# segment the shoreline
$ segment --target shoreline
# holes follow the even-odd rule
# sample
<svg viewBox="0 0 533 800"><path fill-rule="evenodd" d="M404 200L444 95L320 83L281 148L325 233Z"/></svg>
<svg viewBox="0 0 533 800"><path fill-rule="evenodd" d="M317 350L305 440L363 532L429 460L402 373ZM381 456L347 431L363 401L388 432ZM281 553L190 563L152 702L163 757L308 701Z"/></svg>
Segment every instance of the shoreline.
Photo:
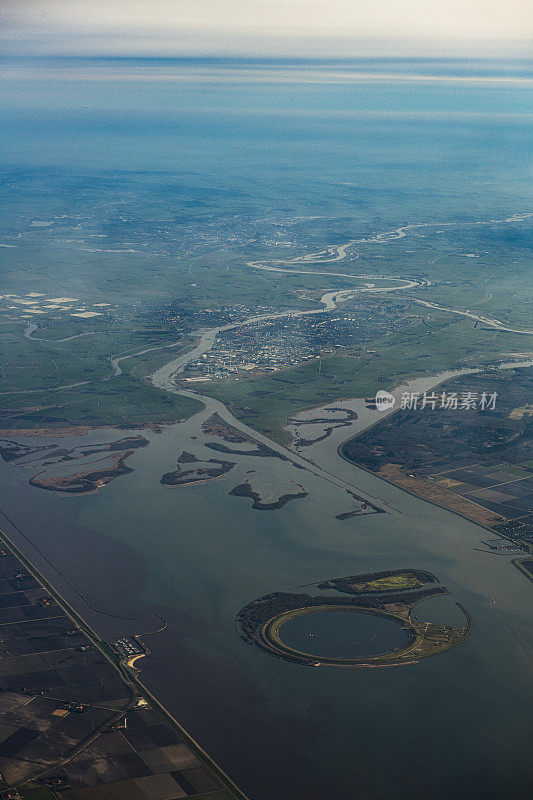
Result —
<svg viewBox="0 0 533 800"><path fill-rule="evenodd" d="M280 509L292 500L305 498L309 494L300 484L299 488L303 491L291 493L285 493L279 496L277 500L269 502L265 502L261 495L253 489L249 482L244 482L234 487L229 493L229 495L248 498L253 500L252 508L258 510L272 511Z"/></svg>
<svg viewBox="0 0 533 800"><path fill-rule="evenodd" d="M525 546L521 541L501 532L495 528L491 527L453 507L440 503L424 494L417 492L403 484L398 483L379 472L374 471L357 461L348 458L343 452L343 448L350 442L358 437L361 433L366 432L377 425L384 419L386 419L399 411L399 409L392 409L391 411L383 414L376 420L337 445L336 452L341 459L374 477L387 483L397 489L405 492L411 496L440 508L464 519L503 539ZM532 367L533 362L527 361L525 362L502 362L497 369L515 369ZM470 370L460 371L452 377L456 377L460 374L472 374L483 370L479 368ZM436 388L451 378L446 377L430 388ZM529 577L525 571L516 565L516 559L512 561L523 574ZM523 556L528 557L525 551Z"/></svg>
<svg viewBox="0 0 533 800"><path fill-rule="evenodd" d="M4 530L0 527L0 541L41 585L57 603L76 626L92 643L118 673L122 680L135 696L147 699L149 703L186 742L194 754L215 773L222 783L223 787L229 791L237 800L250 800L224 771L189 733L183 727L179 722L162 704L145 685L138 675L138 670L133 668L124 661L118 661L108 646L95 631L49 581L32 562L17 546Z"/></svg>

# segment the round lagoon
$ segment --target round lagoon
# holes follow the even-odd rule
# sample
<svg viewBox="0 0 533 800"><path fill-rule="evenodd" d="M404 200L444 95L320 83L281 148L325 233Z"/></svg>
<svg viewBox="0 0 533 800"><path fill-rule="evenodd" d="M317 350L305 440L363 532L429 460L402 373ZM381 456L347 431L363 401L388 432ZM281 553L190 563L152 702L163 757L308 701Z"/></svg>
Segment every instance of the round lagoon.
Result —
<svg viewBox="0 0 533 800"><path fill-rule="evenodd" d="M372 614L345 610L321 610L315 612L299 614L282 623L278 630L278 638L285 646L319 658L339 658L354 659L380 655L405 647L409 640L407 631L399 624L390 619Z"/></svg>

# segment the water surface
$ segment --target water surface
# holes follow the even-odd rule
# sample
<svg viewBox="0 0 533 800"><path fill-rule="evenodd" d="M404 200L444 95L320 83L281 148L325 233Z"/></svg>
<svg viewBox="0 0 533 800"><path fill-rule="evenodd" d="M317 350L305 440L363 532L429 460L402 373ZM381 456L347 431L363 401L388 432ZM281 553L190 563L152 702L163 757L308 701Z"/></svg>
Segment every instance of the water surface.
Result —
<svg viewBox="0 0 533 800"><path fill-rule="evenodd" d="M347 658L360 658L388 653L405 645L408 640L408 636L401 626L391 620L376 615L340 610L342 611L324 611L300 615L286 621L280 626L278 633L282 642L293 649L320 657Z"/></svg>
<svg viewBox="0 0 533 800"><path fill-rule="evenodd" d="M470 522L410 496L343 461L319 444L321 463L351 485L388 504L390 513L336 520L336 514L350 510L346 491L277 459L239 458L236 467L221 480L195 486L165 487L159 481L185 449L207 458L198 429L209 410L158 434L142 431L152 443L128 460L134 471L92 495L63 497L28 486L26 470L1 462L1 503L28 539L6 526L20 546L104 636L152 631L161 626L154 609L169 621L162 633L145 637L153 650L142 677L150 687L253 800L410 800L414 798L488 800L526 797L530 756L531 711L528 707L531 629L531 585L507 558L478 550L486 532ZM13 248L2 248L3 284L28 292L45 283L66 292L106 292L138 303L155 294L213 302L235 284L257 297L262 278L243 271L247 259L264 255L264 242L288 221L297 251L412 222L496 218L527 209L530 198L527 164L531 127L529 64L483 62L286 64L148 62L127 60L4 62L0 79L3 214L0 233ZM399 567L432 571L474 617L474 631L463 645L415 665L376 670L315 670L277 659L240 639L235 622L238 610L258 596L336 577ZM310 495L273 512L253 511L249 500L228 495L251 468L303 484ZM86 251L86 233L134 242L141 255ZM47 228L30 228L32 222L66 214L80 219L60 240ZM213 291L206 277L221 266L228 270ZM155 248L163 223L176 237ZM437 82L408 77L419 73L444 77ZM417 619L433 606L431 600L417 606Z"/></svg>

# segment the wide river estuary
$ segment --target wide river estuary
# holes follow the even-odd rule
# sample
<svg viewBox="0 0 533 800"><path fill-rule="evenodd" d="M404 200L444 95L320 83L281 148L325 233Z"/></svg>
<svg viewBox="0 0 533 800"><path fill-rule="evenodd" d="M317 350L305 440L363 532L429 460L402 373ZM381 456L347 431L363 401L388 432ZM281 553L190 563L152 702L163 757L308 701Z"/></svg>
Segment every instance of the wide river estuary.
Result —
<svg viewBox="0 0 533 800"><path fill-rule="evenodd" d="M127 461L134 471L92 494L63 496L28 486L26 470L0 463L4 505L34 546L7 526L12 537L104 637L143 632L153 653L143 661L145 683L253 800L320 800L332 798L380 800L523 797L525 792L529 757L527 696L529 669L527 642L531 629L531 583L511 563L512 556L489 554L481 543L488 533L469 521L414 497L339 458L336 447L351 431L344 427L312 449L313 464L293 452L290 458L218 454L204 445L215 440L201 426L215 411L235 425L236 421L219 402L205 398L207 408L185 422L167 426L161 433L141 431L151 442ZM472 634L463 645L417 664L377 669L311 668L277 659L240 639L234 618L242 607L257 597L337 577L395 568L429 569L450 590L450 596L425 601L415 610L418 619L457 623L456 600L466 607L475 621ZM229 495L230 489L249 480L301 484L309 494L273 511L253 510L250 498ZM217 456L236 464L223 478L193 485L164 486L159 479L174 469L183 450L203 460ZM387 512L335 519L355 506L348 488ZM361 642L376 635L398 647L398 631L358 626ZM80 439L64 439L64 446L122 438L124 431L99 431ZM154 382L170 386L170 376L181 364L180 359L153 376ZM282 455L288 451L255 434ZM163 626L156 612L169 623L162 632L149 634Z"/></svg>

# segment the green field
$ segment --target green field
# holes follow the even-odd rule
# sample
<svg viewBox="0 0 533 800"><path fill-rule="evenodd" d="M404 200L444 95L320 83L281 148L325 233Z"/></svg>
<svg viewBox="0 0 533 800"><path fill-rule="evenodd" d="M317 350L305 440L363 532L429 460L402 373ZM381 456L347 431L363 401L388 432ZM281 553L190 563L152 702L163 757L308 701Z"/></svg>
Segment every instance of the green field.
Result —
<svg viewBox="0 0 533 800"><path fill-rule="evenodd" d="M142 325L130 323L121 325L107 320L88 320L81 323L48 323L48 327L38 330L35 335L57 339L95 330L96 334L63 342L41 341L23 338L24 321L13 321L2 326L0 337L1 363L0 428L52 428L69 426L134 425L147 423L168 422L186 418L201 409L201 403L185 397L167 393L151 386L143 378L160 365L176 357L180 350L190 347L191 341L184 336L183 345L126 359L121 362L122 375L114 376L110 361L110 355L125 355L165 344L165 338ZM165 337L170 345L180 339L180 332Z"/></svg>
<svg viewBox="0 0 533 800"><path fill-rule="evenodd" d="M402 573L402 574L390 576L383 578L374 580L369 582L368 586L377 591L404 589L416 588L423 585L419 579L408 573Z"/></svg>
<svg viewBox="0 0 533 800"><path fill-rule="evenodd" d="M472 327L473 322L436 311L430 328L420 320L401 332L384 337L358 352L346 351L342 354L323 358L320 369L318 361L309 362L297 368L270 375L229 382L197 383L194 388L198 392L215 397L228 405L234 414L251 426L281 442L286 440L282 428L290 417L302 410L314 407L337 399L373 396L378 389L390 389L407 379L437 374L442 371L464 367L468 368L496 360L500 352L521 352L525 345L523 336Z"/></svg>
<svg viewBox="0 0 533 800"><path fill-rule="evenodd" d="M213 194L210 207L195 211L197 223L216 220L212 243L201 244L193 238L184 252L181 238L163 242L154 228L151 253L120 252L120 242L146 238L143 224L116 219L106 232L108 249L79 248L68 236L69 227L60 223L48 232L26 229L16 248L2 251L4 274L2 292L32 291L77 296L80 304L111 303L101 317L84 320L60 314L35 317L40 341L24 339L24 307L9 311L5 301L0 319L0 425L4 427L17 416L19 427L34 427L47 417L51 426L66 424L127 424L182 418L200 407L193 402L159 393L146 384L149 374L192 344L193 323L175 325L161 315L156 325L149 325L150 309L170 301L188 310L219 309L226 304L239 306L245 316L261 306L277 309L311 309L324 291L359 285L350 276L376 275L426 278L430 286L384 296L382 304L402 304L414 323L403 330L339 352L285 371L225 382L195 384L198 391L220 399L243 421L281 442L285 439L282 428L289 417L301 410L343 398L372 396L378 388L389 389L403 380L462 366L469 367L493 361L501 354L531 351L531 337L495 331L449 313L430 310L412 301L420 299L494 316L519 327L531 324L526 223L429 227L391 241L359 243L350 250L346 261L305 266L305 270L343 272L348 277L261 271L247 266L249 259L277 264L322 248L326 242L341 242L374 232L374 221L359 229L351 218L306 221L291 230L291 246L282 250L267 246L240 223L230 245L224 204ZM129 379L118 381L111 374L110 355L131 353L181 341L181 347L147 353L120 362ZM165 226L168 215L163 197L154 199L153 213ZM81 238L95 234L94 220L81 214ZM58 387L84 381L84 386L57 392ZM86 333L92 334L64 342L52 341ZM80 195L78 212L85 208L85 198ZM107 184L101 186L102 197L111 190Z"/></svg>

